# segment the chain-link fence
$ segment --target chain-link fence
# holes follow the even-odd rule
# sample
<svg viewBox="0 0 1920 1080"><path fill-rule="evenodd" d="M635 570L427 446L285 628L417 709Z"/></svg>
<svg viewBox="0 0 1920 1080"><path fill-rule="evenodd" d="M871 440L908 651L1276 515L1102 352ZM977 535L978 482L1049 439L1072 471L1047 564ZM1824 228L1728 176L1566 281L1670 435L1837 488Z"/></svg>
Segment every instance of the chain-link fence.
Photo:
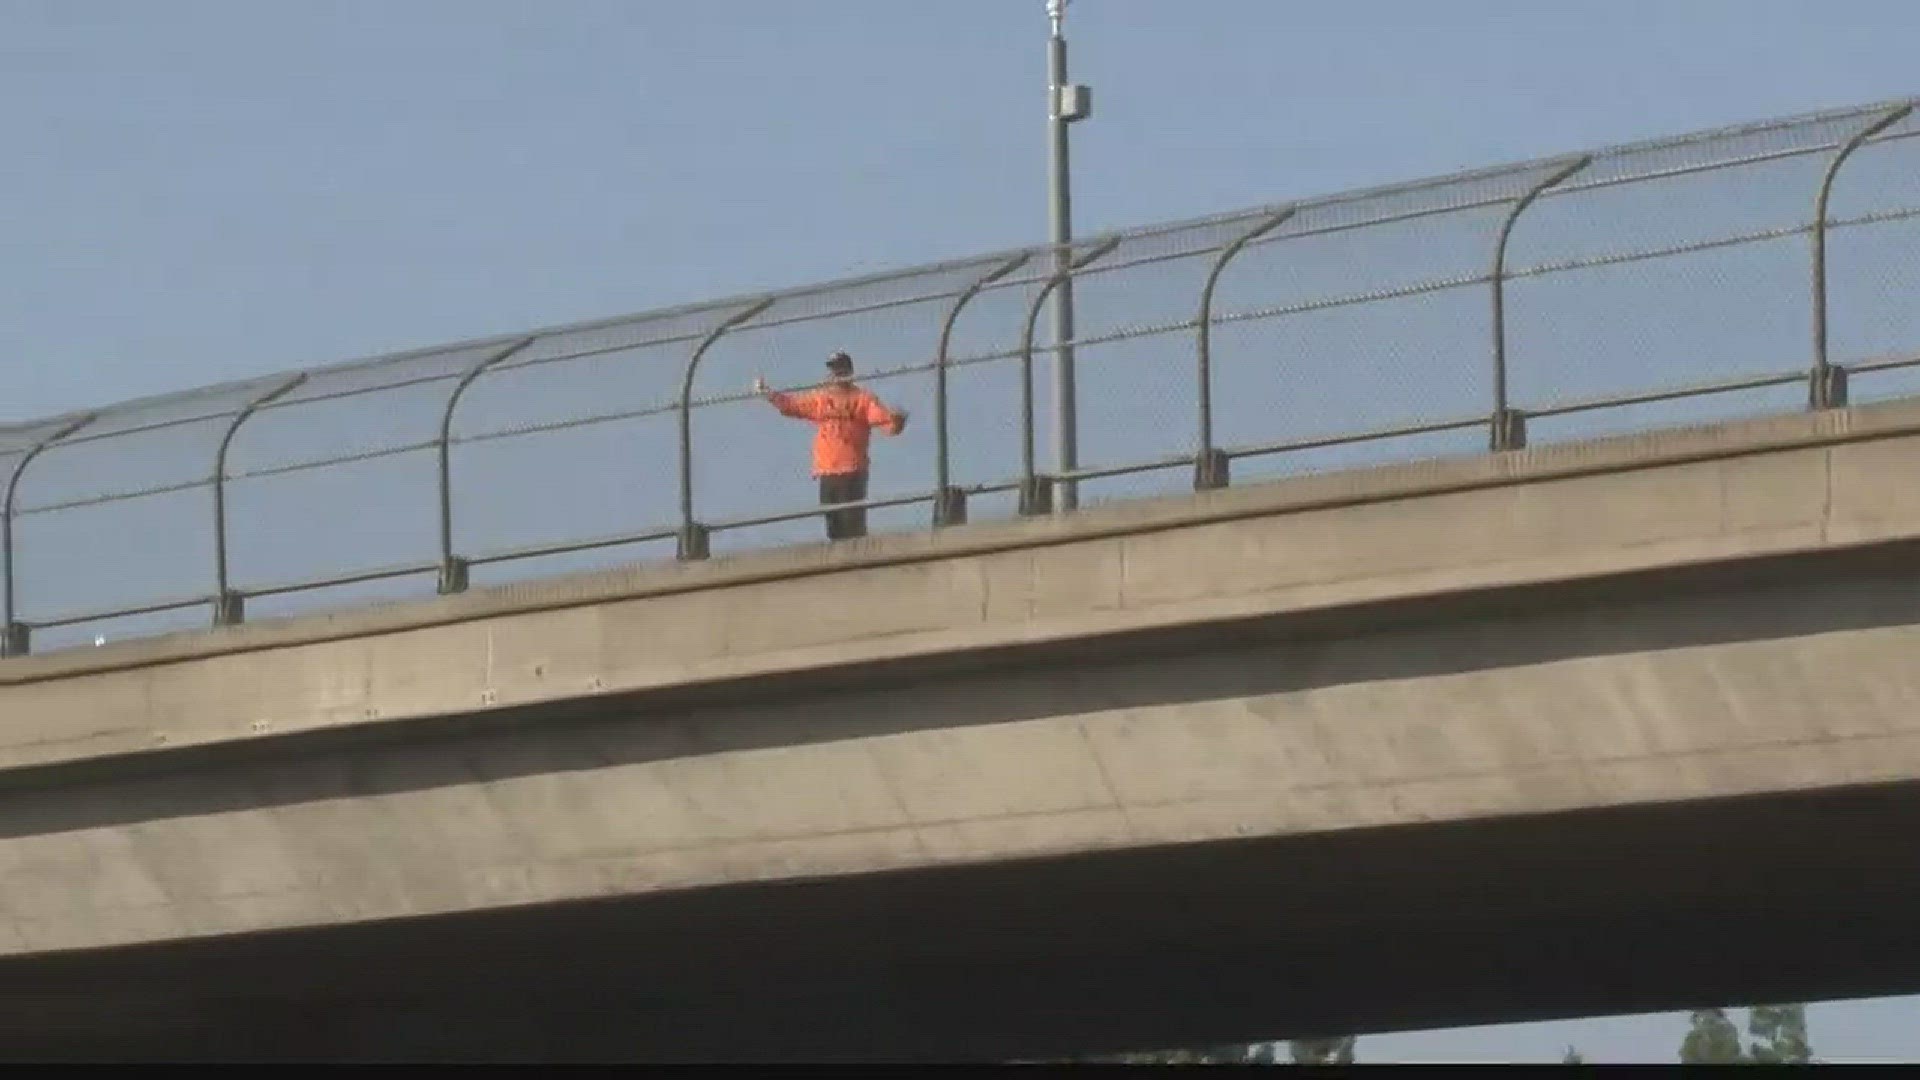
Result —
<svg viewBox="0 0 1920 1080"><path fill-rule="evenodd" d="M818 286L420 351L0 428L6 654L271 614L403 596L655 556L684 559L817 538L822 509L808 481L803 427L782 421L750 387L755 375L808 384L829 352L851 352L871 389L920 418L876 450L868 508L878 529L942 527L981 517L1052 512L1067 489L1084 502L1221 486L1233 480L1454 454L1919 392L1920 123L1908 101L1779 120L1165 225ZM1051 468L1054 409L1044 377L1065 346L1076 364L1079 467ZM1077 315L1073 341L1049 341L1042 313L1068 289Z"/></svg>

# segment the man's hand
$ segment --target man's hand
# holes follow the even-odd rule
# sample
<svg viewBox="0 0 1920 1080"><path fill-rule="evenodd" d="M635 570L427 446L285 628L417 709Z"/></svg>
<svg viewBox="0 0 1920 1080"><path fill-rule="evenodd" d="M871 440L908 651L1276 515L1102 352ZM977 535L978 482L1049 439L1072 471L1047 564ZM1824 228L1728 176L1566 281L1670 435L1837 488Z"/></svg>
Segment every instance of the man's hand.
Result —
<svg viewBox="0 0 1920 1080"><path fill-rule="evenodd" d="M895 411L894 435L901 434L905 431L909 417L908 411L904 409L899 409Z"/></svg>
<svg viewBox="0 0 1920 1080"><path fill-rule="evenodd" d="M760 376L755 376L752 387L754 393L763 395L769 393L769 387L765 379Z"/></svg>

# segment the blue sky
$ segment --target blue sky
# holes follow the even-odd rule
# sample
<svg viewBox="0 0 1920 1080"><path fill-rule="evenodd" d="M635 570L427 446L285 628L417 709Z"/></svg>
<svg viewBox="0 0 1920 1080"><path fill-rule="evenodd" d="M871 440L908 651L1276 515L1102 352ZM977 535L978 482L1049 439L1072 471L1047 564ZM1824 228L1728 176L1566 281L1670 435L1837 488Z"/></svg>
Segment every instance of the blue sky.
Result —
<svg viewBox="0 0 1920 1080"><path fill-rule="evenodd" d="M0 237L0 422L351 357L1029 244L1045 236L1044 21L1042 0L547 0L337 0L323 5L227 0L0 0ZM1605 4L1544 4L1505 0L1076 0L1069 14L1075 79L1095 86L1096 117L1074 128L1076 220L1083 233L1796 112L1920 93L1912 54L1920 13L1909 0L1621 0ZM1554 1059L1572 1041L1596 1060L1669 1059L1683 1023L1665 1016L1367 1039L1363 1057ZM1914 1057L1914 1001L1819 1006L1814 1042L1828 1057ZM813 356L771 377L809 377Z"/></svg>

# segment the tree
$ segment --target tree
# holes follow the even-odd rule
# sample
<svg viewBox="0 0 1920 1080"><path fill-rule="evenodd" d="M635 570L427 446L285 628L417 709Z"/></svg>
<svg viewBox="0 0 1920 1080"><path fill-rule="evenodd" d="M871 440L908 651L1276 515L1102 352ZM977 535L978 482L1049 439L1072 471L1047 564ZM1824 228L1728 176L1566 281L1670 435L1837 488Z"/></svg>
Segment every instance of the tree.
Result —
<svg viewBox="0 0 1920 1080"><path fill-rule="evenodd" d="M1233 1045L1206 1048L1157 1050L1129 1052L1107 1057L1086 1059L1089 1063L1182 1065L1189 1064L1246 1064L1261 1063L1257 1056L1259 1045Z"/></svg>
<svg viewBox="0 0 1920 1080"><path fill-rule="evenodd" d="M1324 1039L1295 1039L1290 1044L1290 1055L1294 1065L1346 1065L1353 1064L1357 1038L1352 1036Z"/></svg>
<svg viewBox="0 0 1920 1080"><path fill-rule="evenodd" d="M1744 1061L1738 1030L1722 1008L1695 1010L1690 1017L1690 1028L1679 1050L1680 1062L1686 1064L1713 1064L1738 1063Z"/></svg>
<svg viewBox="0 0 1920 1080"><path fill-rule="evenodd" d="M1804 1004L1757 1006L1750 1010L1748 1031L1755 1041L1748 1053L1754 1063L1776 1064L1804 1064L1810 1062L1811 1054Z"/></svg>
<svg viewBox="0 0 1920 1080"><path fill-rule="evenodd" d="M1134 1064L1227 1064L1272 1065L1281 1064L1277 1042L1190 1049L1172 1049L1124 1053L1107 1057L1084 1059L1090 1063ZM1345 1065L1353 1063L1358 1037L1345 1036L1335 1038L1294 1040L1287 1044L1291 1064L1314 1065Z"/></svg>
<svg viewBox="0 0 1920 1080"><path fill-rule="evenodd" d="M1687 1064L1733 1063L1764 1064L1803 1064L1812 1060L1804 1004L1754 1006L1749 1012L1748 1031L1753 1040L1749 1047L1742 1047L1738 1028L1723 1009L1696 1010L1691 1014L1689 1031L1680 1047L1680 1061Z"/></svg>

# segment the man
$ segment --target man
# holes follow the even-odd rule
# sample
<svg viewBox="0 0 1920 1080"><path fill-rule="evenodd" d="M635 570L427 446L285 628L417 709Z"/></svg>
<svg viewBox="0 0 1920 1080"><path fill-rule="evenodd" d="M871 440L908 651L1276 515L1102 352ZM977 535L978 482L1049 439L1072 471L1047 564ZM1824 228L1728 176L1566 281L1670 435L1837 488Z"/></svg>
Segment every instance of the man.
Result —
<svg viewBox="0 0 1920 1080"><path fill-rule="evenodd" d="M846 352L835 352L827 361L829 380L819 388L795 395L771 391L763 378L756 377L753 387L783 415L816 423L812 473L819 481L820 504L829 505L862 501L867 498L870 431L878 427L890 436L902 433L909 415L903 410L891 410L874 395L853 382L853 362ZM867 535L865 508L830 510L826 515L826 534L831 541Z"/></svg>

